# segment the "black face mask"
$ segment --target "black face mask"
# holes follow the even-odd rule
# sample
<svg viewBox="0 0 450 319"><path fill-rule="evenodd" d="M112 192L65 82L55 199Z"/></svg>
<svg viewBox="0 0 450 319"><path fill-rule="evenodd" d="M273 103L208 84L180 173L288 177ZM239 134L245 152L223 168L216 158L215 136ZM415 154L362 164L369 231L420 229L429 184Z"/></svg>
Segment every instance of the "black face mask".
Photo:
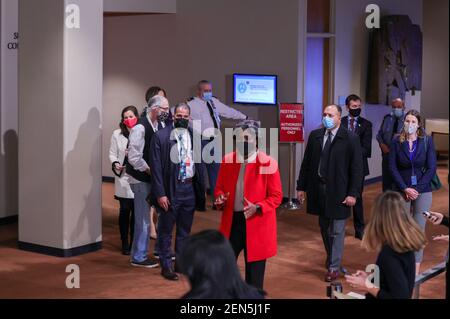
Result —
<svg viewBox="0 0 450 319"><path fill-rule="evenodd" d="M161 122L165 122L169 117L169 113L167 112L161 112L158 116L158 121Z"/></svg>
<svg viewBox="0 0 450 319"><path fill-rule="evenodd" d="M243 154L241 154L245 157L248 157L249 155L254 153L256 150L256 144L254 143L250 143L247 141L243 141L245 142L241 142L242 146L237 148L239 152L243 151Z"/></svg>
<svg viewBox="0 0 450 319"><path fill-rule="evenodd" d="M175 128L182 128L187 129L189 125L189 121L188 119L180 118L174 120L174 124Z"/></svg>
<svg viewBox="0 0 450 319"><path fill-rule="evenodd" d="M360 116L361 112L361 109L359 108L355 109L351 109L350 108L349 113L352 117L356 117Z"/></svg>

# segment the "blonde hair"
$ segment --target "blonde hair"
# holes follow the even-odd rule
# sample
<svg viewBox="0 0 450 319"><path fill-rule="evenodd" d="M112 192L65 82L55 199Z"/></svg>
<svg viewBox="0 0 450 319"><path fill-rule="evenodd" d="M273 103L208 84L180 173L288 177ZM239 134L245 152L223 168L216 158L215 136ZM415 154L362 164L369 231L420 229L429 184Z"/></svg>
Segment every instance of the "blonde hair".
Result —
<svg viewBox="0 0 450 319"><path fill-rule="evenodd" d="M408 115L414 116L418 120L418 124L417 137L420 138L424 138L426 135L424 128L424 125L422 117L418 111L416 110L411 110L406 113L405 118L405 120ZM407 140L407 138L408 134L405 126L404 125L400 135L399 139L401 143L402 143Z"/></svg>
<svg viewBox="0 0 450 319"><path fill-rule="evenodd" d="M372 209L372 216L370 221L366 228L364 237L361 245L368 250L380 250L382 246L387 245L397 252L402 253L410 251L417 251L424 248L427 243L426 238L424 233L407 210L404 199L398 192L388 191L378 196Z"/></svg>

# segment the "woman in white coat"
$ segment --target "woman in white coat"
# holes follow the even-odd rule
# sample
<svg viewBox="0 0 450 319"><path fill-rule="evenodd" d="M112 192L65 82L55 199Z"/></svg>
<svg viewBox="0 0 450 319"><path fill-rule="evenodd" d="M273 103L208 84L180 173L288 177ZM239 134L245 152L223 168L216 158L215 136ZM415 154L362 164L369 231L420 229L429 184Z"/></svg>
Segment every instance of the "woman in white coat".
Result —
<svg viewBox="0 0 450 319"><path fill-rule="evenodd" d="M129 255L131 249L134 231L134 202L133 204L134 195L128 182L128 177L125 172L128 140L129 133L136 124L138 120L138 111L136 107L132 106L128 106L122 110L121 116L120 129L115 130L112 135L109 154L109 158L112 164L112 169L115 175L115 198L120 202L119 221L120 234L122 242L122 254Z"/></svg>

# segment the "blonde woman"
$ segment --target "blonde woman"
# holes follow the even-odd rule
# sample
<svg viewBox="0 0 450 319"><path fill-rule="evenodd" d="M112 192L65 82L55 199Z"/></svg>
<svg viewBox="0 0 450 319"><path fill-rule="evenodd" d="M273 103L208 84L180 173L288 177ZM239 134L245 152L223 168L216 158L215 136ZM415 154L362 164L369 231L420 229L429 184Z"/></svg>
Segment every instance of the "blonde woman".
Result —
<svg viewBox="0 0 450 319"><path fill-rule="evenodd" d="M370 283L366 283L368 275L365 271L359 271L352 275L346 276L347 282L354 288L365 292L367 298L388 299L410 299L414 288L415 280L415 259L414 252L423 249L426 244L426 238L421 228L415 221L405 206L405 202L402 196L396 192L389 191L382 194L377 198L372 210L372 218L366 228L362 243L363 247L369 250L374 250L379 251L376 264L379 268L379 288Z"/></svg>
<svg viewBox="0 0 450 319"><path fill-rule="evenodd" d="M424 120L418 111L414 110L410 110L405 117L403 129L398 137L394 138L390 148L389 157L389 165L391 174L395 185L394 189L400 192L406 200L407 208L421 228L424 232L426 221L422 212L430 210L432 202L432 189L431 182L436 173L436 154L432 138L426 135L424 128ZM416 274L420 273L420 267L423 257L423 251L421 250L416 252L415 256L416 264Z"/></svg>

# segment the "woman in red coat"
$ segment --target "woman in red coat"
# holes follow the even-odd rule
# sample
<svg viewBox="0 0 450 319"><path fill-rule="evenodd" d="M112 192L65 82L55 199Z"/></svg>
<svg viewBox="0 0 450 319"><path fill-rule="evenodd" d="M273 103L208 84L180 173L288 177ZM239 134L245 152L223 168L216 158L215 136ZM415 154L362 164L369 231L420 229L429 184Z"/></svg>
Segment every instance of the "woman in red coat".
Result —
<svg viewBox="0 0 450 319"><path fill-rule="evenodd" d="M245 276L246 282L258 288L263 289L264 276L266 260L277 254L277 240L276 209L282 202L282 189L278 165L275 160L263 152L258 150L256 133L259 128L259 122L246 120L237 125L237 132L236 137L237 151L226 155L222 162L214 194L216 207L223 210L220 231L229 239L237 258L242 250L244 250L246 266Z"/></svg>

